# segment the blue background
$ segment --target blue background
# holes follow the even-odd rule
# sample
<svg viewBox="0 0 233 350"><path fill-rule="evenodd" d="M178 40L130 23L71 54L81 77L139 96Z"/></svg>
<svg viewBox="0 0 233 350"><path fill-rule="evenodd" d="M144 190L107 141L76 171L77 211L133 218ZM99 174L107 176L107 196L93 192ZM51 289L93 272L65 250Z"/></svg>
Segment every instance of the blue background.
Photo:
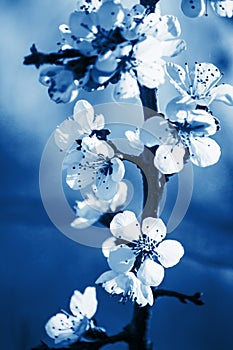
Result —
<svg viewBox="0 0 233 350"><path fill-rule="evenodd" d="M42 204L39 191L38 177L41 154L49 136L59 123L72 113L73 105L56 105L48 99L46 89L37 82L38 72L32 67L24 67L21 62L34 41L42 52L56 50L56 43L59 39L58 24L67 22L69 12L75 8L76 0L15 0L10 2L2 0L0 5L1 41L0 69L1 85L0 105L1 121L1 185L0 286L1 295L0 304L1 315L0 322L0 348L11 350L25 350L39 343L40 339L48 341L43 327L48 318L63 308L68 311L69 299L75 289L83 290L88 285L92 285L99 274L107 269L106 261L100 250L78 244L59 232L50 221ZM233 347L232 322L232 309L233 266L232 262L233 224L232 187L233 109L217 102L212 108L213 112L221 121L222 129L215 138L222 147L222 156L217 165L206 169L194 168L194 190L191 204L183 221L171 235L183 243L186 253L181 263L167 272L162 287L192 294L197 291L204 292L205 306L184 305L173 299L164 298L155 303L152 330L152 337L156 349L160 350L209 350L229 349ZM183 37L187 42L189 49L174 61L181 62L208 61L214 63L225 73L224 82L233 83L233 21L217 17L209 11L209 16L193 20L184 17L179 8L179 1L162 0L163 13L176 14L181 22ZM131 304L121 305L98 287L99 308L96 317L100 325L106 326L109 333L116 333L130 320ZM166 221L173 205L177 187L176 178L168 183L168 196L162 217ZM81 93L80 98L86 98L96 104L109 101L111 89L109 91L88 94ZM175 89L166 85L160 89L162 111L166 102L162 95L166 90L166 100L176 95ZM126 349L125 345L117 344L106 349Z"/></svg>

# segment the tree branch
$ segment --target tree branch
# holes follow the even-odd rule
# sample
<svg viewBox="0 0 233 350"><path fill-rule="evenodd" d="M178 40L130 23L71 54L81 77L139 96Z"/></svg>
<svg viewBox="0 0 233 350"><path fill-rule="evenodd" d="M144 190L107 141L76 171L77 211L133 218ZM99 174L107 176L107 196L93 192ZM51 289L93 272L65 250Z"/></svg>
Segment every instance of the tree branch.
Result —
<svg viewBox="0 0 233 350"><path fill-rule="evenodd" d="M105 345L123 341L127 343L128 331L124 330L123 331L115 335L109 336L104 337L106 338L96 340L94 341L78 341L70 345L69 347L59 348L61 350L68 350L66 349L75 350L86 350L90 349L92 350L96 350L100 349L100 348ZM33 350L56 350L56 348L51 348L47 346L44 342L40 342L42 343L37 347L32 349Z"/></svg>
<svg viewBox="0 0 233 350"><path fill-rule="evenodd" d="M135 303L134 308L133 316L131 322L125 329L129 331L129 336L128 340L129 350L152 350L152 343L150 340L150 324L152 313L152 307L148 305L144 307L140 307L139 305Z"/></svg>
<svg viewBox="0 0 233 350"><path fill-rule="evenodd" d="M79 58L84 57L78 50L74 49L69 49L62 51L61 51L54 53L50 53L46 54L38 51L34 43L30 49L31 53L31 54L25 57L23 63L25 65L35 65L38 69L41 65L45 64L64 65L63 62L64 59Z"/></svg>
<svg viewBox="0 0 233 350"><path fill-rule="evenodd" d="M171 291L162 289L154 289L153 292L154 298L155 300L160 297L166 296L169 297L173 297L177 298L180 302L187 304L187 302L190 302L196 305L200 306L204 305L204 303L201 299L201 298L203 294L199 292L194 293L196 294L190 295L189 295L181 293L175 291Z"/></svg>
<svg viewBox="0 0 233 350"><path fill-rule="evenodd" d="M70 345L69 347L59 348L61 350L68 350L66 349L75 350L98 350L103 346L109 344L113 344L119 342L126 342L129 346L129 350L152 350L152 344L149 340L150 323L152 312L152 306L139 307L135 302L133 316L131 322L119 333L115 335L109 336L105 334L99 339L92 341L78 341ZM174 291L153 288L153 293L155 300L161 297L173 297L177 298L181 302L187 304L188 301L198 306L204 305L204 303L201 299L202 293L198 292L192 295L185 294ZM31 350L55 350L55 348L51 348L43 342L39 345Z"/></svg>

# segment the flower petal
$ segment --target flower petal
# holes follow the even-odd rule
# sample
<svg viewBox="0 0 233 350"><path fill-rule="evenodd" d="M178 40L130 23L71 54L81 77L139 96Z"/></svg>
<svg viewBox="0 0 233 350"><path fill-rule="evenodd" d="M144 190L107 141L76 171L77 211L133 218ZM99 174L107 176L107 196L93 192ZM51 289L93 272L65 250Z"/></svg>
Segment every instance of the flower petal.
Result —
<svg viewBox="0 0 233 350"><path fill-rule="evenodd" d="M138 80L140 84L145 86L149 88L157 88L159 85L164 83L164 69L161 63L158 63L155 59L154 61L150 60L149 62L147 61L142 61L138 64L137 71Z"/></svg>
<svg viewBox="0 0 233 350"><path fill-rule="evenodd" d="M67 152L63 161L63 165L62 163L63 169L66 169L70 167L74 164L80 163L83 157L82 152L78 151L77 152L76 145L76 144L73 145L75 148L71 148L71 150Z"/></svg>
<svg viewBox="0 0 233 350"><path fill-rule="evenodd" d="M151 305L153 305L153 294L151 289L150 286L147 286L142 283L133 273L129 272L126 274L131 278L133 283L132 290L132 300L136 302L141 307L143 307L148 304Z"/></svg>
<svg viewBox="0 0 233 350"><path fill-rule="evenodd" d="M114 90L114 97L116 100L127 99L133 98L138 96L139 94L139 90L138 86L137 81L129 72L125 72L127 73L122 74L120 81L116 84L116 86Z"/></svg>
<svg viewBox="0 0 233 350"><path fill-rule="evenodd" d="M135 45L134 44L133 52L134 50L134 55L137 61L137 63L142 62L146 62L148 63L152 61L156 61L159 63L164 63L161 59L162 55L160 49L161 44L162 42L155 38L151 36L147 36L145 40L141 41Z"/></svg>
<svg viewBox="0 0 233 350"><path fill-rule="evenodd" d="M113 158L114 154L114 151L111 146L108 145L107 142L100 140L95 136L91 137L84 137L82 140L82 147L83 153L85 150L88 160L89 158L91 159L92 158L96 160L100 158L100 156L104 158Z"/></svg>
<svg viewBox="0 0 233 350"><path fill-rule="evenodd" d="M168 76L170 81L181 95L187 95L187 91L189 91L189 86L187 80L186 73L185 71L180 65L172 63L167 63L165 67L165 70Z"/></svg>
<svg viewBox="0 0 233 350"><path fill-rule="evenodd" d="M110 208L112 212L116 212L117 211L125 205L126 201L128 201L128 187L126 183L124 182L119 182L118 185L117 193L115 195L112 199L110 204Z"/></svg>
<svg viewBox="0 0 233 350"><path fill-rule="evenodd" d="M219 159L221 154L221 150L219 146L215 141L210 138L206 137L202 138L198 137L192 138L190 136L190 147L189 145L190 158L193 163L198 166L203 167L209 166L214 164L217 163Z"/></svg>
<svg viewBox="0 0 233 350"><path fill-rule="evenodd" d="M144 144L145 145L149 147L151 147L155 145L159 145L167 142L171 135L170 133L169 124L167 120L161 117L157 116L147 119L140 130L140 138Z"/></svg>
<svg viewBox="0 0 233 350"><path fill-rule="evenodd" d="M189 112L187 116L187 121L190 125L189 129L193 136L203 137L206 136L214 135L218 129L218 123L214 117L210 114L207 112L203 110L196 110Z"/></svg>
<svg viewBox="0 0 233 350"><path fill-rule="evenodd" d="M99 219L100 215L100 214L97 216L92 218L92 219L81 217L79 217L72 221L70 225L74 228L77 229L83 229L91 226Z"/></svg>
<svg viewBox="0 0 233 350"><path fill-rule="evenodd" d="M176 56L186 49L186 44L184 40L178 39L176 40L162 41L160 47L161 56L171 57L175 57Z"/></svg>
<svg viewBox="0 0 233 350"><path fill-rule="evenodd" d="M182 170L184 163L184 159L185 151L182 145L175 145L177 146L169 145L161 145L156 151L154 162L155 167L160 170L163 174L168 174L177 173Z"/></svg>
<svg viewBox="0 0 233 350"><path fill-rule="evenodd" d="M73 118L80 126L84 134L85 133L90 134L91 130L91 125L93 121L94 117L94 109L93 107L88 101L84 100L78 100L74 106L73 114Z"/></svg>
<svg viewBox="0 0 233 350"><path fill-rule="evenodd" d="M210 1L210 3L213 9L218 15L222 17L226 17L231 18L233 15L233 3L232 1L228 1L221 0L217 1Z"/></svg>
<svg viewBox="0 0 233 350"><path fill-rule="evenodd" d="M94 315L96 311L98 302L97 303L96 295L96 291L95 287L87 287L82 295L81 291L75 290L74 293L71 298L70 303L70 309L75 316L79 317L80 315L85 316L89 319L91 319Z"/></svg>
<svg viewBox="0 0 233 350"><path fill-rule="evenodd" d="M127 246L122 244L113 250L109 252L108 263L109 265L112 270L118 273L122 273L130 271L134 265L136 257L132 250Z"/></svg>
<svg viewBox="0 0 233 350"><path fill-rule="evenodd" d="M72 329L68 331L64 331L57 336L54 341L55 344L64 343L61 345L68 345L72 344L77 341L80 336L80 335L84 333L87 327L87 325L85 321L83 322L81 322L78 329L76 330L77 334L73 332L73 330ZM86 324L85 327L83 327L84 323Z"/></svg>
<svg viewBox="0 0 233 350"><path fill-rule="evenodd" d="M79 190L89 185L95 181L96 175L95 169L93 169L87 165L86 165L81 162L82 163L75 163L71 166L67 168L66 182L71 189L75 190Z"/></svg>
<svg viewBox="0 0 233 350"><path fill-rule="evenodd" d="M168 40L176 38L181 34L181 30L179 21L178 20L175 16L167 15L166 16L162 16L156 26L156 31L155 35L157 39L162 40Z"/></svg>
<svg viewBox="0 0 233 350"><path fill-rule="evenodd" d="M188 17L192 18L202 16L205 12L206 9L205 0L194 0L191 2L186 0L182 0L181 4L181 8L184 14Z"/></svg>
<svg viewBox="0 0 233 350"><path fill-rule="evenodd" d="M142 283L140 285L140 289L141 293L137 293L136 298L136 300L135 300L139 305L143 307L144 306L148 303L151 307L153 304L153 294L151 289L150 286L147 286Z"/></svg>
<svg viewBox="0 0 233 350"><path fill-rule="evenodd" d="M203 63L196 63L195 66L194 71L192 71L193 77L193 91L196 98L203 99L204 105L207 105L209 102L209 93L213 87L217 84L217 82L221 79L222 75L218 68L214 65L211 63L201 62Z"/></svg>
<svg viewBox="0 0 233 350"><path fill-rule="evenodd" d="M105 288L105 289L108 293L112 293L112 283L110 283L108 282L113 281L118 274L115 272L111 270L109 270L100 275L96 281L94 282L97 284L102 284L103 288ZM114 281L113 283L115 283Z"/></svg>
<svg viewBox="0 0 233 350"><path fill-rule="evenodd" d="M70 344L78 339L79 335L75 334L74 335L73 327L78 327L83 317L80 315L77 317L69 316L63 313L59 313L49 319L45 326L45 329L49 337L50 337L55 340L56 344L65 341L70 340Z"/></svg>
<svg viewBox="0 0 233 350"><path fill-rule="evenodd" d="M95 190L95 195L101 200L109 201L110 200L116 195L118 188L118 183L112 180L112 176L109 175L109 174L106 176L99 172L98 173L96 180L96 186L93 187L94 192Z"/></svg>
<svg viewBox="0 0 233 350"><path fill-rule="evenodd" d="M144 17L142 22L138 25L137 32L139 36L140 33L141 37L150 36L156 36L157 28L157 26L159 22L161 19L160 14L157 10L157 6L156 9L154 13L150 13L146 16Z"/></svg>
<svg viewBox="0 0 233 350"><path fill-rule="evenodd" d="M191 96L187 94L184 98L179 96L174 98L167 104L166 109L166 114L170 121L180 122L183 123L187 117L189 111L195 110L196 106L196 102Z"/></svg>
<svg viewBox="0 0 233 350"><path fill-rule="evenodd" d="M121 24L124 18L124 12L122 6L118 3L114 3L114 1L106 1L100 8L98 11L98 19L99 25L103 28L107 30L109 30L113 29Z"/></svg>
<svg viewBox="0 0 233 350"><path fill-rule="evenodd" d="M107 206L96 198L94 195L92 196L89 195L88 198L83 201L76 201L76 215L82 218L88 219L89 220L93 220L97 221L100 215L107 210Z"/></svg>
<svg viewBox="0 0 233 350"><path fill-rule="evenodd" d="M150 259L146 259L141 265L137 273L137 277L140 279L142 283L148 286L156 286L160 285L164 277L164 269L161 265Z"/></svg>
<svg viewBox="0 0 233 350"><path fill-rule="evenodd" d="M112 233L116 238L123 239L129 241L135 240L139 238L140 234L140 228L139 223L134 213L130 211L125 211L122 213L120 213L114 216L114 217L110 224L110 229Z"/></svg>
<svg viewBox="0 0 233 350"><path fill-rule="evenodd" d="M133 155L137 155L138 156L142 153L144 149L144 145L142 141L140 139L140 130L138 129L136 129L136 131L127 130L125 133L125 135L127 138L129 142L131 147L133 148L132 153L133 151Z"/></svg>
<svg viewBox="0 0 233 350"><path fill-rule="evenodd" d="M55 141L57 145L61 150L65 150L69 148L75 141L77 139L80 137L81 133L79 126L74 120L69 118L70 119L67 119L58 126L55 131L54 135Z"/></svg>
<svg viewBox="0 0 233 350"><path fill-rule="evenodd" d="M213 101L217 101L222 102L228 105L232 106L233 104L233 86L229 84L221 84L218 86L213 88L210 92L210 100L209 104Z"/></svg>
<svg viewBox="0 0 233 350"><path fill-rule="evenodd" d="M159 262L166 268L172 267L178 263L184 254L184 249L182 245L178 241L174 240L164 240L164 241L160 243L156 250L157 253L159 254L158 257Z"/></svg>
<svg viewBox="0 0 233 350"><path fill-rule="evenodd" d="M112 237L108 238L103 242L102 247L102 252L105 257L108 258L111 251L115 249L117 246L117 241L115 237Z"/></svg>
<svg viewBox="0 0 233 350"><path fill-rule="evenodd" d="M72 13L71 14L69 20L69 27L73 35L74 35L78 38L92 38L97 33L97 29L96 25L97 21L97 17L96 13L93 12L88 14L88 13L80 11L76 11Z"/></svg>
<svg viewBox="0 0 233 350"><path fill-rule="evenodd" d="M127 295L128 291L132 290L132 284L131 280L128 276L127 274L118 274L110 270L111 271L107 271L100 276L96 281L95 283L98 284L102 284L102 286L108 293L113 294L120 294L122 293Z"/></svg>
<svg viewBox="0 0 233 350"><path fill-rule="evenodd" d="M112 180L116 182L120 182L123 178L125 173L125 169L124 164L121 160L115 157L112 160L111 158L112 168L112 172L111 176Z"/></svg>
<svg viewBox="0 0 233 350"><path fill-rule="evenodd" d="M164 238L166 235L166 227L162 220L159 218L148 217L144 219L142 223L142 233L146 235L157 242L161 242Z"/></svg>

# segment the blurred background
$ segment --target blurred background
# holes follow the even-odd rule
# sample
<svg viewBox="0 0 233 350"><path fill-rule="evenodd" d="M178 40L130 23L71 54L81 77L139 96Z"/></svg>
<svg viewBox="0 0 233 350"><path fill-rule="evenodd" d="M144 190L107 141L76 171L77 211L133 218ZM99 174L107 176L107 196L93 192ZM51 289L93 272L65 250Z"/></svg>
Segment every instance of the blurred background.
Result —
<svg viewBox="0 0 233 350"><path fill-rule="evenodd" d="M1 92L0 96L1 156L1 179L0 290L0 304L1 316L0 320L1 348L9 350L28 350L42 340L50 344L44 330L44 325L48 319L62 308L68 311L69 299L75 289L84 290L87 285L93 285L96 278L107 269L107 263L100 250L79 244L63 235L49 219L41 200L39 188L39 168L41 156L48 139L57 125L72 113L73 105L57 105L48 99L46 88L38 83L38 71L33 67L22 66L23 57L29 53L30 46L35 43L40 51L54 51L59 37L58 24L67 23L69 14L76 6L76 0L0 0L0 21L2 30L0 64ZM204 169L194 168L194 189L191 203L184 219L170 237L181 240L187 253L180 264L166 271L166 277L161 287L190 294L199 291L204 293L205 306L185 305L172 298L159 299L155 304L152 328L152 338L157 350L222 350L233 348L232 313L233 261L232 256L233 230L233 192L232 188L233 168L232 150L233 146L233 108L217 103L212 106L213 114L220 119L222 128L215 138L222 147L222 156L217 165ZM182 36L187 42L188 50L174 60L179 63L211 62L217 65L224 74L223 82L233 84L233 20L218 17L209 9L209 16L191 20L183 16L180 7L180 1L161 0L163 14L178 15L182 29ZM117 298L112 298L99 287L97 291L99 302L96 318L100 325L105 326L110 334L117 332L130 320L131 304L120 305ZM169 218L177 195L177 180L174 176L168 183L166 202L162 217L166 223ZM95 104L111 101L111 87L106 92L80 93L80 98L85 98ZM162 112L168 99L176 95L174 88L166 84L160 90L160 104ZM115 344L104 349L126 349L125 344ZM135 196L130 204L132 208L137 204ZM48 175L52 170L48 166Z"/></svg>

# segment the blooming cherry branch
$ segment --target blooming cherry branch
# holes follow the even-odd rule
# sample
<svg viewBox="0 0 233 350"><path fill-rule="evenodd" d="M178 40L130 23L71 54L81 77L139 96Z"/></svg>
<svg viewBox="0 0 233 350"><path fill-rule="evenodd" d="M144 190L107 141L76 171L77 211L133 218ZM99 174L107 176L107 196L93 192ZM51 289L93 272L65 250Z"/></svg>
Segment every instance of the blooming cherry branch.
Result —
<svg viewBox="0 0 233 350"><path fill-rule="evenodd" d="M144 350L152 349L149 332L152 307L156 299L163 296L174 297L183 303L189 302L202 306L201 293L190 295L157 288L163 281L165 270L178 264L185 252L181 243L173 239L166 239L167 229L160 215L161 200L168 177L180 172L188 161L200 167L212 166L219 160L221 153L220 147L211 137L220 129L220 124L209 108L214 100L233 106L233 86L229 84L218 84L223 75L213 63L195 63L194 68L184 67L169 61L186 49L186 43L180 38L181 30L178 19L170 15L161 15L158 0L145 0L129 9L116 0L80 0L75 11L70 14L68 24L60 25L61 40L58 51L47 54L38 52L34 44L31 48L31 54L25 57L24 64L32 64L39 68L45 64L50 65L40 70L39 82L48 87L49 97L57 103L73 102L77 97L80 89L92 91L105 89L109 84L115 84L113 96L117 102L131 98L140 98L145 121L134 130L127 130L123 136L127 146L126 152L112 137L111 130L106 127L104 114L96 114L93 107L88 101L80 100L74 105L73 115L58 126L54 134L55 142L64 155L63 169L66 173L66 183L73 191L82 191L84 199L76 201L76 218L71 223L72 227L78 229L86 228L99 221L109 226L112 236L103 242L102 250L110 269L102 274L95 280L110 294L120 295L122 302L131 301L134 306L132 321L118 334L109 337L104 329L97 326L93 317L96 311L97 303L95 287L87 287L83 294L76 290L70 300L71 315L63 310L48 320L45 328L47 333L61 349L99 349L104 345L125 341L131 350ZM128 186L124 179L126 161L136 164L142 175L143 197L143 213L137 218L135 213L127 209ZM158 110L157 91L167 78L179 93L168 103L163 114ZM192 18L206 14L207 1L201 0L185 1L181 0L181 9L185 15ZM219 16L232 17L232 1L208 1ZM50 349L44 342L38 349Z"/></svg>

